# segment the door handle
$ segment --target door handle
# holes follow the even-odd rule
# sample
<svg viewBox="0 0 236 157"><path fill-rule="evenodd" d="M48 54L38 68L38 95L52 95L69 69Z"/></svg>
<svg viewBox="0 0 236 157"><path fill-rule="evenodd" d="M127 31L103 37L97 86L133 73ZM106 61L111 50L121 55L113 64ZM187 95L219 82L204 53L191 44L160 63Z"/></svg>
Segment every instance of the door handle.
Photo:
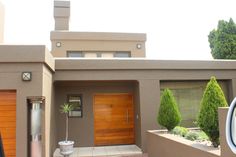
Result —
<svg viewBox="0 0 236 157"><path fill-rule="evenodd" d="M127 108L126 113L126 122L129 123L129 112Z"/></svg>

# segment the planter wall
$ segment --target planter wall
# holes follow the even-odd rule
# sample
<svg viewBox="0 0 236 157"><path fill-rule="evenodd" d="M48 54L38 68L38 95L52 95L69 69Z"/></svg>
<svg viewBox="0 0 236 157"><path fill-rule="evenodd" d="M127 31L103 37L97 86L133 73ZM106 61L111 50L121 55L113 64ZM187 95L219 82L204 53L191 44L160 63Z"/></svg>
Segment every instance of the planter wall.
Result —
<svg viewBox="0 0 236 157"><path fill-rule="evenodd" d="M217 154L217 153L208 152L204 150L196 148L193 143L194 142L183 139L180 137L174 137L174 135L172 135L169 137L164 134L157 131L148 131L147 136L147 148L148 156L151 157L189 157L191 154L191 157L219 157L220 155L220 153Z"/></svg>
<svg viewBox="0 0 236 157"><path fill-rule="evenodd" d="M221 157L236 157L236 156L230 149L226 141L226 131L225 133L226 125L226 120L228 109L228 107L223 107L218 109L219 119L219 123L220 137L221 153Z"/></svg>

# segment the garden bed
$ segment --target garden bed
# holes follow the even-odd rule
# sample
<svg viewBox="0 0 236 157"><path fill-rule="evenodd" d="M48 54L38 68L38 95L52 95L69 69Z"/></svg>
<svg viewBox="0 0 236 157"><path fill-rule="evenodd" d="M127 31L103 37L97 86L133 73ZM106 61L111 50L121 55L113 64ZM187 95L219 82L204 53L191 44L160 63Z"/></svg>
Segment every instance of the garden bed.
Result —
<svg viewBox="0 0 236 157"><path fill-rule="evenodd" d="M202 131L198 128L187 128L178 126L174 128L170 133L171 134L173 134L180 137L184 138L188 140L193 141L197 143L203 144L207 146L213 146L211 141L210 141L208 136Z"/></svg>
<svg viewBox="0 0 236 157"><path fill-rule="evenodd" d="M204 151L205 151L218 155L220 155L220 146L219 148L215 148L213 147L211 142L207 140L202 140L204 141L198 140L192 140L194 141L186 139L180 136L165 132L164 134L163 132L158 134L161 136L167 138L171 140L174 140L179 142L183 144L189 145L195 148L200 149ZM199 130L193 130L197 132Z"/></svg>

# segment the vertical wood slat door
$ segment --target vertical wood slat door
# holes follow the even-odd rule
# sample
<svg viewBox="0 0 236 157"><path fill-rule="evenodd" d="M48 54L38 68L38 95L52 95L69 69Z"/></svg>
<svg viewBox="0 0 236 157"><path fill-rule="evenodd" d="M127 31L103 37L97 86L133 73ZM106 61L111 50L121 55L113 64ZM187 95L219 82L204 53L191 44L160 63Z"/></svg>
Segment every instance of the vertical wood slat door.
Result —
<svg viewBox="0 0 236 157"><path fill-rule="evenodd" d="M133 98L132 94L96 94L94 97L94 107L93 105L94 111L94 142L96 146L106 145L129 144L134 144L134 113Z"/></svg>
<svg viewBox="0 0 236 157"><path fill-rule="evenodd" d="M15 157L16 155L16 92L14 91L1 91L0 89L0 131L2 136L2 140L5 154L6 157Z"/></svg>

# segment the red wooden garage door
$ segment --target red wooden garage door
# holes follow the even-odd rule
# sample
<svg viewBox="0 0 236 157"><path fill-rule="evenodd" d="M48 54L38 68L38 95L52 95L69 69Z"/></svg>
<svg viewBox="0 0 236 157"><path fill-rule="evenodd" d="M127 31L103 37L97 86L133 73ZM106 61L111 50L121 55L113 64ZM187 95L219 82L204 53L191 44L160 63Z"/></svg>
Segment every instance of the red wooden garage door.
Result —
<svg viewBox="0 0 236 157"><path fill-rule="evenodd" d="M5 155L7 157L15 157L16 155L16 92L14 91L1 91L0 89L0 131L2 136L3 144Z"/></svg>
<svg viewBox="0 0 236 157"><path fill-rule="evenodd" d="M106 145L127 144L133 144L134 142L134 115L133 98L132 94L96 94L94 97L94 141L95 145Z"/></svg>

